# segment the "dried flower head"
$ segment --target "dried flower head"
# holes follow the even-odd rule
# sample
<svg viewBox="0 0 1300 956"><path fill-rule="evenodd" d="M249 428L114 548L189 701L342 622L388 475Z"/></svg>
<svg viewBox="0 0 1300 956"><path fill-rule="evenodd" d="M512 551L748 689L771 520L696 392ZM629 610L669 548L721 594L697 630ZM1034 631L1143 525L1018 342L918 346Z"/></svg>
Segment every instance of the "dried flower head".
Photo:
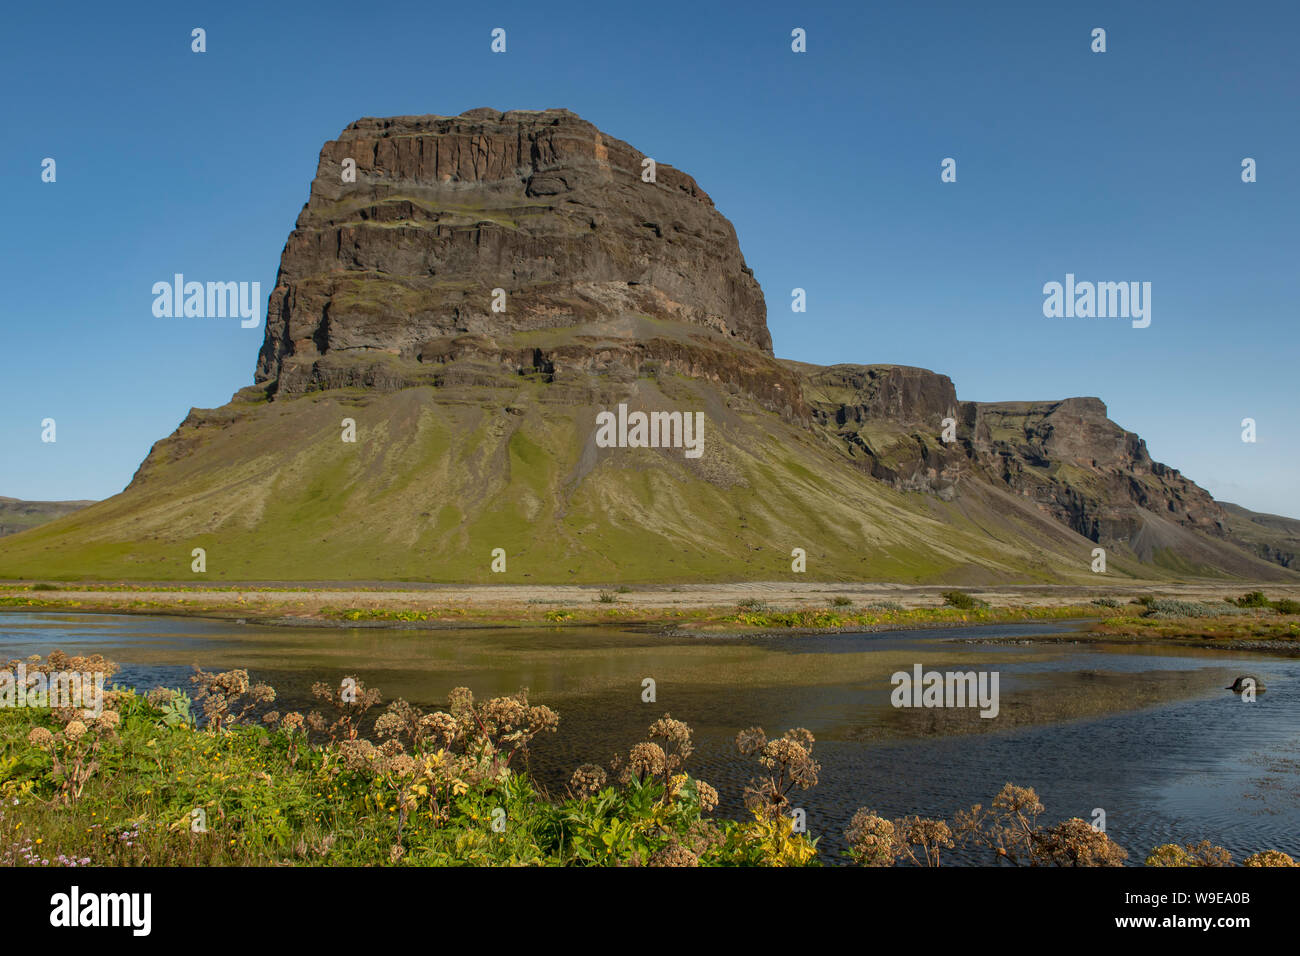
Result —
<svg viewBox="0 0 1300 956"><path fill-rule="evenodd" d="M860 865L872 867L892 866L897 856L894 823L863 807L855 813L845 834L853 859Z"/></svg>
<svg viewBox="0 0 1300 956"><path fill-rule="evenodd" d="M649 858L648 865L652 867L699 867L699 857L689 849L677 843L672 843L667 846L653 853Z"/></svg>
<svg viewBox="0 0 1300 956"><path fill-rule="evenodd" d="M1242 865L1248 867L1295 867L1299 865L1286 853L1274 850L1269 850L1250 855L1243 859Z"/></svg>
<svg viewBox="0 0 1300 956"><path fill-rule="evenodd" d="M606 785L607 775L603 768L593 764L583 764L574 771L570 781L570 788L576 796L589 796L601 790Z"/></svg>
<svg viewBox="0 0 1300 956"><path fill-rule="evenodd" d="M701 812L710 812L717 807L719 800L719 796L717 790L707 783L697 779L695 783L698 800Z"/></svg>
<svg viewBox="0 0 1300 956"><path fill-rule="evenodd" d="M655 776L664 772L666 763L666 756L662 748L656 743L643 742L635 745L630 751L627 765L624 773L630 777L634 776L639 780L643 780L649 776Z"/></svg>

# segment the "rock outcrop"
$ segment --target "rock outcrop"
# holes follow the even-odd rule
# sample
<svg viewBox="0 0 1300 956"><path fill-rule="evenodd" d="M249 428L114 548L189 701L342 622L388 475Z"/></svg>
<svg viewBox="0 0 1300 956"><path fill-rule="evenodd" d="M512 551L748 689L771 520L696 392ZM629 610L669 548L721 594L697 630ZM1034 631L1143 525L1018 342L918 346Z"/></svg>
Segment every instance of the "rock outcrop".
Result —
<svg viewBox="0 0 1300 956"><path fill-rule="evenodd" d="M1003 487L1092 542L1127 545L1149 557L1161 544L1158 534L1152 539L1149 517L1154 515L1196 532L1218 538L1232 537L1225 510L1206 492L1174 469L1150 459L1144 440L1109 420L1105 403L1093 396L1055 401L987 403L959 401L950 378L926 370L899 366L838 365L827 368L800 366L814 421L837 434L872 475L903 491L925 491L952 500L963 481L984 481ZM952 423L950 442L943 439L945 418Z"/></svg>
<svg viewBox="0 0 1300 956"><path fill-rule="evenodd" d="M367 384L394 387L428 381L414 365L444 363L448 355L474 352L520 367L545 367L546 358L514 340L522 334L577 328L617 332L621 324L649 319L715 333L718 339L753 351L749 364L763 366L772 353L762 292L741 254L734 230L693 178L663 163L654 164L652 182L645 155L566 110L500 112L480 108L454 117L420 116L359 120L323 148L308 201L286 245L267 311L267 326L255 378L280 393L336 384Z"/></svg>

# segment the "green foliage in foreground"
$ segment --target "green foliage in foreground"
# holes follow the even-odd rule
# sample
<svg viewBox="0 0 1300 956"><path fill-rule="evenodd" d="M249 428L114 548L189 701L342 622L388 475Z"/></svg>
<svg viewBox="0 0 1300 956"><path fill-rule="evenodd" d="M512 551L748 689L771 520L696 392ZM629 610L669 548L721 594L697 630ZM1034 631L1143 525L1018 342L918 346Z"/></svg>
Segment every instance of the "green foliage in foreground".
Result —
<svg viewBox="0 0 1300 956"><path fill-rule="evenodd" d="M114 686L97 717L69 707L20 706L0 708L0 865L268 865L805 866L819 863L817 841L795 831L791 795L818 785L813 735L799 727L772 739L755 726L736 735L737 750L755 761L757 773L743 791L748 820L713 819L718 792L683 769L692 752L690 727L668 715L650 725L647 738L606 769L589 763L575 769L562 799L543 793L520 764L525 764L530 740L557 730L559 714L529 702L525 692L478 702L466 687L450 692L447 710L425 713L404 701L392 701L372 723L378 744L361 735L362 718L381 703L379 692L351 679L312 687L321 708L306 715L270 710L276 692L239 669L212 675L196 668L193 696L159 688L145 696ZM1008 784L986 809L977 805L947 821L911 816L892 821L862 807L846 832L852 861L864 866L937 865L957 845L976 847L996 863L1031 866L1116 866L1129 854L1080 818L1050 826L1036 822L1045 809L1033 790ZM1156 847L1148 865L1231 866L1227 850L1204 843ZM46 662L30 658L28 673L114 672L117 666L98 657L72 658L55 651ZM1244 860L1247 866L1295 866L1287 854L1266 850ZM201 723L190 711L195 701L202 709Z"/></svg>
<svg viewBox="0 0 1300 956"><path fill-rule="evenodd" d="M233 709L220 711L231 725L220 733L194 727L179 693L144 696L116 689L110 702L118 718L104 722L39 708L0 709L0 865L39 865L803 865L815 862L815 841L791 834L789 819L712 820L717 792L681 771L658 744L638 744L620 782L609 781L601 768L582 767L565 799L552 800L526 774L510 769L511 737L519 728L501 722L506 712L532 712L522 694L461 709L470 724L482 719L497 736L462 747L436 745L432 735L411 755L349 735L349 723L339 720L325 731L339 739L310 744L297 720L272 720L278 727L240 723Z"/></svg>

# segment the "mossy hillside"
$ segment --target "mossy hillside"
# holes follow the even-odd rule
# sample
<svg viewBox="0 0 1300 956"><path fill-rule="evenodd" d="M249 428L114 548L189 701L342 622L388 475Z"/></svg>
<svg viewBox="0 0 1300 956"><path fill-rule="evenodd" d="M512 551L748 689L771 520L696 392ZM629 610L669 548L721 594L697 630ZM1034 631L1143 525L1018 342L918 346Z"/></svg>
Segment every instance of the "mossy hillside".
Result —
<svg viewBox="0 0 1300 956"><path fill-rule="evenodd" d="M270 402L240 402L194 417L155 449L128 491L77 514L0 542L0 577L63 580L419 580L476 583L571 583L779 580L791 575L792 549L807 550L806 580L979 584L1007 581L1089 581L1087 539L999 500L967 496L960 504L893 490L870 476L813 434L751 404L674 376L638 380L636 395L656 408L707 408L705 457L690 461L677 449L597 449L594 444L595 407L548 402L550 386L517 375L510 389L409 388L394 392L331 390ZM339 440L345 416L357 421L357 443ZM490 572L492 549L507 551L507 572ZM191 551L207 550L207 574L191 571ZM1123 555L1110 556L1113 571L1129 574Z"/></svg>

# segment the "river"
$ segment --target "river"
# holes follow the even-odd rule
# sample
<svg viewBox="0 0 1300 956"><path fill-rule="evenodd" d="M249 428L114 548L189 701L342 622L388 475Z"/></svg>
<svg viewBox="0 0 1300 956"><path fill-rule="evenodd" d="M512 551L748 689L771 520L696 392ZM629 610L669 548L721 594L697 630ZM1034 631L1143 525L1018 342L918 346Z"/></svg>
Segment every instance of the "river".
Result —
<svg viewBox="0 0 1300 956"><path fill-rule="evenodd" d="M822 636L674 637L610 628L429 630L287 628L183 618L0 612L0 659L62 651L101 654L124 665L115 680L135 687L184 686L193 663L210 670L243 667L279 691L278 710L310 709L310 684L355 676L384 694L430 708L442 705L452 687L469 686L481 698L529 688L532 702L548 704L561 715L559 733L538 741L530 765L542 784L558 792L579 762L601 763L642 739L649 723L667 712L694 728L696 749L687 769L720 790L723 814L741 815L740 793L754 766L734 752L735 733L754 724L773 734L798 725L815 734L820 785L795 797L827 863L840 862L848 819L862 805L891 817L915 813L946 818L976 802L986 804L1006 781L1034 787L1047 808L1044 823L1104 810L1107 833L1139 863L1160 842L1212 840L1240 857L1265 848L1300 854L1300 659L1179 647L1072 641L1073 623L1040 623ZM984 720L975 709L899 709L891 705L891 673L924 669L998 672L1000 703L998 717ZM1251 704L1224 689L1238 673L1258 674L1267 689ZM645 679L654 680L655 703L642 701ZM1015 642L1044 633L1060 636L1053 642Z"/></svg>

